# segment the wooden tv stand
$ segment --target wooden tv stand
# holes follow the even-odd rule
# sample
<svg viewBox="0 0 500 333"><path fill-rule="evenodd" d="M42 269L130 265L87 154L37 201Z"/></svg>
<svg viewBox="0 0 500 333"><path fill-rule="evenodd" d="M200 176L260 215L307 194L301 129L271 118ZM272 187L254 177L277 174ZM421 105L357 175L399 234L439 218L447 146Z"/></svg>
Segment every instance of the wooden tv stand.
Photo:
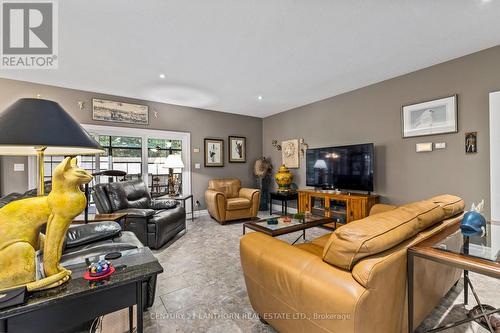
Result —
<svg viewBox="0 0 500 333"><path fill-rule="evenodd" d="M343 192L339 194L338 192L329 190L322 190L302 189L298 191L298 212L310 212L314 215L317 215L334 218L335 223L324 225L333 229L337 227L337 223L343 224L367 217L372 206L379 202L379 196L369 194L349 193Z"/></svg>

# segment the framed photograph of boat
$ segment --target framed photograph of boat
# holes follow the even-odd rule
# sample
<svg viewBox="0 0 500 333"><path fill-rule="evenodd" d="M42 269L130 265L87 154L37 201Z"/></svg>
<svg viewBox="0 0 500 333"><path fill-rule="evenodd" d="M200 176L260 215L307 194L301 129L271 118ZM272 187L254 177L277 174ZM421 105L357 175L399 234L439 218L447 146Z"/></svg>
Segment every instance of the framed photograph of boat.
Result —
<svg viewBox="0 0 500 333"><path fill-rule="evenodd" d="M149 110L148 106L136 104L99 99L92 99L92 119L100 121L118 122L141 125L149 125Z"/></svg>
<svg viewBox="0 0 500 333"><path fill-rule="evenodd" d="M404 106L402 108L402 113L401 117L402 121L402 130L404 138L431 135L450 133L454 133L458 132L457 111L457 95L447 97L430 101Z"/></svg>

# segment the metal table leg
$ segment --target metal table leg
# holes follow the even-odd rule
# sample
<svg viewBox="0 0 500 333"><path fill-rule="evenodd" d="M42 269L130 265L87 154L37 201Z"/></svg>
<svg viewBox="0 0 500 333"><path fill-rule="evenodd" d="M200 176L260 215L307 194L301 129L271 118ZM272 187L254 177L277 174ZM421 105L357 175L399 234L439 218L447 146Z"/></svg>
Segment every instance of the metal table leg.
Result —
<svg viewBox="0 0 500 333"><path fill-rule="evenodd" d="M195 197L191 196L191 212L192 216L191 220L194 221L194 198Z"/></svg>
<svg viewBox="0 0 500 333"><path fill-rule="evenodd" d="M495 313L496 313L500 312L500 309L495 309L473 317L464 319L457 322L445 325L438 328L427 331L427 333L431 333L441 331L464 324L471 321L474 321L484 316L489 316ZM490 331L493 332L495 331Z"/></svg>
<svg viewBox="0 0 500 333"><path fill-rule="evenodd" d="M464 278L464 305L467 305L468 303L468 288L469 284L468 283L469 279L468 274L469 273L468 270L464 270L464 274L463 272Z"/></svg>
<svg viewBox="0 0 500 333"><path fill-rule="evenodd" d="M132 333L133 333L134 329L133 331L134 326L133 313L133 306L130 306L129 309L129 332Z"/></svg>
<svg viewBox="0 0 500 333"><path fill-rule="evenodd" d="M414 271L413 273L414 268L413 266L414 262L414 258L412 254L408 251L407 260L407 266L408 294L408 332L412 333L413 331L414 299L413 287L414 281L413 282L414 276Z"/></svg>
<svg viewBox="0 0 500 333"><path fill-rule="evenodd" d="M475 299L481 310L481 314L478 315L471 318L468 318L452 323L429 330L428 332L438 332L450 329L450 328L458 326L463 324L469 322L473 321L482 317L484 318L488 326L488 330L492 333L495 333L495 331L492 327L487 317L492 314L500 311L500 309L496 309L491 311L485 311L481 302L470 280L467 277L466 281L464 278L464 290L466 284L468 284L472 292Z"/></svg>
<svg viewBox="0 0 500 333"><path fill-rule="evenodd" d="M137 316L137 333L143 333L143 313L142 286L142 281L140 281L136 283L136 302L137 310L136 308Z"/></svg>
<svg viewBox="0 0 500 333"><path fill-rule="evenodd" d="M270 215L272 215L272 207L273 201L272 196L273 195L269 194L269 203L270 209L269 207L270 211Z"/></svg>

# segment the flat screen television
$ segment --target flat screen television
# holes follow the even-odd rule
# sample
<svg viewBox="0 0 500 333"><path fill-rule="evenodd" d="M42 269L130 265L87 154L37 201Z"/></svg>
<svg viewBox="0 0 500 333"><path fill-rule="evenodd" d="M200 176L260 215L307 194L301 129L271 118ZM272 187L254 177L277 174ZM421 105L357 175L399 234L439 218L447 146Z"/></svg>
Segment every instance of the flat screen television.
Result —
<svg viewBox="0 0 500 333"><path fill-rule="evenodd" d="M306 156L306 182L308 186L325 189L351 190L373 192L374 156L374 147L373 143L344 146L308 149Z"/></svg>

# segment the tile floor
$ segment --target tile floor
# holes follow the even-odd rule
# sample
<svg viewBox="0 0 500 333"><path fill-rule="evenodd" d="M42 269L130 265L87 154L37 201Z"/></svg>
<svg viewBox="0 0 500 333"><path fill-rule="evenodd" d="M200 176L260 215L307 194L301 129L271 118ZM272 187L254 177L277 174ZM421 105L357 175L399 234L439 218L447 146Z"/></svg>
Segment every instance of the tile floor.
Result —
<svg viewBox="0 0 500 333"><path fill-rule="evenodd" d="M207 216L203 216L188 222L187 232L170 245L154 253L166 271L158 277L155 305L145 315L145 333L165 332L275 332L272 328L261 323L253 311L248 299L239 259L239 239L242 234L242 222L237 222L222 226ZM419 328L418 332L423 332L440 322L454 321L463 316L462 293L463 284L459 283L424 322ZM500 281L472 274L474 284L485 303L495 306L500 306ZM447 332L485 332L479 325L471 323ZM320 236L328 231L318 228L307 230L307 239ZM297 235L291 234L279 238L289 241L297 239Z"/></svg>

